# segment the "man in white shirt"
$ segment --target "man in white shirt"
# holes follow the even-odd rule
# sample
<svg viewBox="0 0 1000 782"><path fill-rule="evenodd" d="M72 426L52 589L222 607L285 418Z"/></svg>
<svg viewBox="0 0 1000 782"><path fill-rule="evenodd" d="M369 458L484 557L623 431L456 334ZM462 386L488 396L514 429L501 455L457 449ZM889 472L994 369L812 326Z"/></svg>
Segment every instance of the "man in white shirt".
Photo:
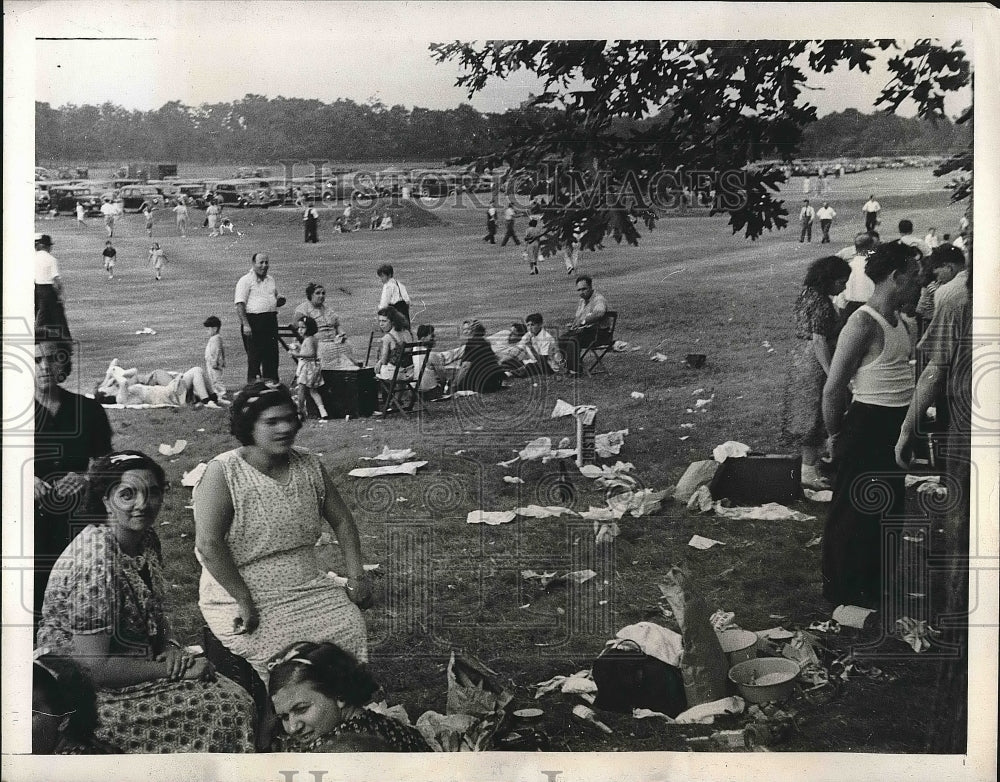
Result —
<svg viewBox="0 0 1000 782"><path fill-rule="evenodd" d="M829 232L833 221L836 216L836 212L829 204L829 202L824 202L823 206L816 212L816 216L819 220L822 233L821 243L830 243L830 239Z"/></svg>
<svg viewBox="0 0 1000 782"><path fill-rule="evenodd" d="M922 255L922 257L929 257L931 250L927 243L919 239L913 235L913 225L911 221L907 219L903 219L898 224L899 236L898 241L903 244L916 248Z"/></svg>
<svg viewBox="0 0 1000 782"><path fill-rule="evenodd" d="M834 298L834 305L848 316L866 302L874 291L874 282L866 275L865 271L867 258L878 245L877 241L870 233L862 232L856 235L853 255L849 260L851 272L844 290Z"/></svg>
<svg viewBox="0 0 1000 782"><path fill-rule="evenodd" d="M410 322L410 298L405 286L394 278L394 269L391 264L383 263L377 270L377 276L383 284L379 304L377 309L381 310L387 307L392 307L400 312Z"/></svg>
<svg viewBox="0 0 1000 782"><path fill-rule="evenodd" d="M807 240L811 243L812 227L816 214L815 210L810 204L809 199L804 199L802 208L799 217L801 226L800 239L800 244Z"/></svg>
<svg viewBox="0 0 1000 782"><path fill-rule="evenodd" d="M524 364L529 374L533 373L548 374L558 371L561 367L558 358L558 348L556 340L548 331L543 328L543 316L539 313L533 313L526 316L527 331L520 343L528 352L530 358L525 359Z"/></svg>
<svg viewBox="0 0 1000 782"><path fill-rule="evenodd" d="M118 212L116 206L110 201L105 200L102 204L100 211L103 216L108 239L113 238L115 222Z"/></svg>
<svg viewBox="0 0 1000 782"><path fill-rule="evenodd" d="M875 198L874 194L871 194L867 202L863 205L862 210L865 220L865 230L869 232L875 231L878 221L878 215L881 210L881 206Z"/></svg>
<svg viewBox="0 0 1000 782"><path fill-rule="evenodd" d="M52 240L48 234L36 234L34 242L35 250L34 291L35 335L40 335L47 329L48 338L69 340L71 336L66 318L63 302L63 288L56 258L51 254Z"/></svg>
<svg viewBox="0 0 1000 782"><path fill-rule="evenodd" d="M509 239L513 239L515 245L520 245L520 240L516 234L515 227L515 223L516 213L512 205L508 205L504 211L505 233L501 241L500 246L505 246Z"/></svg>
<svg viewBox="0 0 1000 782"><path fill-rule="evenodd" d="M268 274L269 260L267 253L257 252L251 256L251 270L239 279L236 285L234 302L241 327L241 335L247 355L247 381L251 381L260 377L278 381L278 337L277 308L285 305L285 297L278 296L275 279Z"/></svg>

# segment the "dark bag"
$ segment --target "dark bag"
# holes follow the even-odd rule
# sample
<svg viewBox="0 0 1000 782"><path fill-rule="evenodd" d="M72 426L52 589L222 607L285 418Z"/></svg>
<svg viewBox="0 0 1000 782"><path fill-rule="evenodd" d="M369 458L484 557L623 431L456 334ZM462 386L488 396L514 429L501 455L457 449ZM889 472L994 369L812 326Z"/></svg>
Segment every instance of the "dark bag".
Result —
<svg viewBox="0 0 1000 782"><path fill-rule="evenodd" d="M402 314L406 319L408 325L410 322L410 312L409 303L404 300L401 300L389 305Z"/></svg>
<svg viewBox="0 0 1000 782"><path fill-rule="evenodd" d="M630 713L634 708L645 708L675 717L688 708L680 669L644 653L636 642L625 639L606 647L592 664L592 676L599 689L594 705L598 709Z"/></svg>

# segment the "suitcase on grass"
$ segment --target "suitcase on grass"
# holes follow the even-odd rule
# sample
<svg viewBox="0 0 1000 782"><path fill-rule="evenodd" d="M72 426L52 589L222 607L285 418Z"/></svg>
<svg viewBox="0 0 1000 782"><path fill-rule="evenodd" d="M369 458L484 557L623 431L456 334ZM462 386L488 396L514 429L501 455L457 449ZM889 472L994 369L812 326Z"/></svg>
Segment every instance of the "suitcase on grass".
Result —
<svg viewBox="0 0 1000 782"><path fill-rule="evenodd" d="M802 498L801 481L801 455L795 455L751 453L744 457L731 457L722 462L709 485L713 499L728 499L736 506L756 506L771 502L790 504Z"/></svg>

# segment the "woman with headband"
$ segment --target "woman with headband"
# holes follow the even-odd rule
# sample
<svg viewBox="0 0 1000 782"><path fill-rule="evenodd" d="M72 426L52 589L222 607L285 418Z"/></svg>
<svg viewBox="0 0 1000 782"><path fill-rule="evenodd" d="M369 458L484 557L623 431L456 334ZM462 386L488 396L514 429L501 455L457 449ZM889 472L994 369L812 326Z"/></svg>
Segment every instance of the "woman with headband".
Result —
<svg viewBox="0 0 1000 782"><path fill-rule="evenodd" d="M154 529L166 486L164 471L153 459L138 451L123 451L98 459L89 473L88 512L105 521L88 525L63 552L53 570L46 590L37 640L51 655L72 659L94 685L97 698L97 720L94 737L127 753L202 752L252 752L254 748L254 708L252 698L234 682L216 675L207 659L192 656L176 641L164 610L165 586L159 540Z"/></svg>
<svg viewBox="0 0 1000 782"><path fill-rule="evenodd" d="M211 631L229 650L247 660L267 684L267 662L292 641L333 641L363 661L367 659L366 625L360 609L371 605L371 590L363 570L359 535L351 513L318 457L292 447L301 425L293 398L286 387L273 381L254 381L242 390L231 406L231 431L242 446L213 458L194 492L196 553L202 565L199 606ZM333 531L344 557L346 585L333 578L317 556L316 542L326 528Z"/></svg>

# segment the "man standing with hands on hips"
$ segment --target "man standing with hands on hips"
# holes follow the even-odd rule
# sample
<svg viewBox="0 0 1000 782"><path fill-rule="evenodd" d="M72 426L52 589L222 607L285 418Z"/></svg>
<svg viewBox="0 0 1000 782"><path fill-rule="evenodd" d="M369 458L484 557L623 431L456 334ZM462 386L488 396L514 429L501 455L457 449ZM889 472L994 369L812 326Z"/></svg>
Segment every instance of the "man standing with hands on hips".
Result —
<svg viewBox="0 0 1000 782"><path fill-rule="evenodd" d="M285 304L285 298L278 295L274 278L268 274L269 260L267 253L259 252L251 256L251 270L238 280L235 291L235 306L241 326L241 335L247 355L247 380L251 381L259 377L278 380L278 335L277 308Z"/></svg>

